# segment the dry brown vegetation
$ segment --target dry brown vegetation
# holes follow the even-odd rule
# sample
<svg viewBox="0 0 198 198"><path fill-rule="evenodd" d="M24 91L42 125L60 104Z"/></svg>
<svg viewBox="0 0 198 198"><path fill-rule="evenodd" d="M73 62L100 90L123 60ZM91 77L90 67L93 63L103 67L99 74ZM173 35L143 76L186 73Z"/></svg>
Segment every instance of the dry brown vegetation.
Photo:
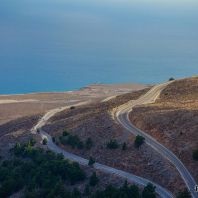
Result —
<svg viewBox="0 0 198 198"><path fill-rule="evenodd" d="M63 130L67 130L72 134L77 134L84 142L89 136L93 141L94 145L91 150L81 149L73 149L69 146L64 146L65 149L72 152L87 158L91 156L97 161L135 174L149 179L160 184L175 193L184 188L184 184L175 168L150 147L144 144L138 150L133 146L134 137L117 124L111 118L109 111L118 106L129 101L136 99L149 90L147 89L138 91L118 96L106 102L101 103L97 102L67 110L58 114L52 118L44 129L52 135L58 137L62 134ZM197 134L198 130L198 78L193 78L172 82L162 93L159 100L154 104L135 108L131 115L132 121L140 128L142 128L175 152L184 162L195 176L198 180L198 175L197 162L192 160L192 150L198 147L198 138ZM92 98L92 102L101 100L103 98L109 97L129 91L129 87L122 91L122 87L116 90L114 85L107 89L95 86L91 87L93 88L88 87L77 92L68 98L65 93L57 94L33 94L21 96L8 96L0 97L0 99L17 100L33 99L40 100L36 102L5 104L0 104L0 156L17 142L22 142L33 136L28 132L44 112L60 106L65 106L80 101ZM117 140L121 147L115 150L106 149L106 142L113 138ZM121 148L123 142L127 142L127 148L124 152ZM103 175L102 179L109 177L109 175ZM115 183L114 177L112 177Z"/></svg>
<svg viewBox="0 0 198 198"><path fill-rule="evenodd" d="M185 187L176 170L164 159L157 153L147 145L143 145L139 150L134 147L134 137L117 124L112 119L108 111L131 100L136 99L148 91L148 89L139 91L122 95L115 98L107 102L81 106L71 110L67 110L58 114L51 119L47 126L43 127L46 131L57 138L62 135L63 130L68 130L72 134L78 135L84 142L89 136L95 144L91 150L81 149L73 149L69 146L61 146L66 150L77 154L89 159L90 155L98 162L124 170L138 175L147 178L168 188L175 193L179 190L174 187ZM118 149L112 150L106 148L106 142L113 138L118 140L120 146ZM127 142L127 148L124 152L121 148L123 142Z"/></svg>
<svg viewBox="0 0 198 198"><path fill-rule="evenodd" d="M130 116L132 121L137 127L142 129L150 134L167 147L171 149L184 163L188 168L198 182L198 162L192 159L192 153L194 149L198 149L198 77L193 78L185 79L175 81L169 85L165 89L161 94L159 99L153 104L137 107L133 110Z"/></svg>
<svg viewBox="0 0 198 198"><path fill-rule="evenodd" d="M12 148L17 142L21 142L22 143L26 141L31 138L32 138L32 136L30 132L31 128L37 123L40 117L40 115L34 115L36 116L32 116L20 118L6 123L1 125L0 126L0 156L6 157L7 159L9 152L10 148Z"/></svg>
<svg viewBox="0 0 198 198"><path fill-rule="evenodd" d="M12 159L12 157L13 157L9 151L12 147L13 148L16 143L20 143L22 144L29 141L29 140L33 138L33 139L37 140L36 146L39 147L43 147L41 148L46 149L48 148L44 146L40 143L41 141L40 137L35 135L31 134L29 130L31 129L34 124L38 121L38 117L34 115L34 117L21 118L17 120L13 121L12 121L1 126L0 127L0 160ZM116 187L119 187L123 185L125 181L124 179L119 177L115 175L105 173L94 169L95 168L82 166L80 167L85 171L86 175L86 179L83 181L76 183L75 185L67 184L67 189L71 191L75 189L78 189L82 194L87 184L89 184L89 179L93 172L96 172L99 182L96 186L92 187L90 187L90 192L95 192L98 190L102 190L106 188L110 184ZM9 197L22 197L23 194L23 190L16 193ZM133 183L128 182L131 184Z"/></svg>
<svg viewBox="0 0 198 198"><path fill-rule="evenodd" d="M95 85L89 86L80 90L72 92L58 93L40 93L21 95L14 95L0 96L0 158L3 157L3 159L9 159L10 157L9 149L13 147L17 142L22 143L27 142L31 138L37 139L37 146L44 146L40 144L41 140L39 136L30 133L31 128L36 124L43 114L52 109L59 107L66 106L70 106L83 101L90 101L90 102L103 100L105 98L121 94L130 92L132 90L139 90L148 86L131 84L129 85ZM100 181L98 186L94 187L92 190L102 189L109 184L116 186L122 185L124 181L120 178L114 175L107 174L97 171ZM85 186L88 182L88 178L85 182L70 187L73 188L77 187L81 191L83 191ZM82 167L86 172L88 177L90 176L95 169L88 167ZM17 194L13 197L20 197L20 192L19 195Z"/></svg>
<svg viewBox="0 0 198 198"><path fill-rule="evenodd" d="M145 85L127 84L113 85L105 85L99 84L101 85L91 85L76 91L71 92L49 93L41 93L14 95L0 95L0 124L3 124L9 121L28 116L39 114L44 114L45 112L55 108L73 104L84 101L88 101L92 102L95 101L99 101L105 98L130 92L132 90L138 90L142 89L146 87Z"/></svg>
<svg viewBox="0 0 198 198"><path fill-rule="evenodd" d="M61 105L56 104L30 103L13 103L11 104L0 104L0 123L1 125L7 123L5 122L13 121L19 118L22 118L28 116L33 116L39 114L43 114L47 111L51 109L56 108L63 105L59 104Z"/></svg>
<svg viewBox="0 0 198 198"><path fill-rule="evenodd" d="M131 90L136 90L141 89L147 86L139 85L131 84L129 85L92 85L77 91L72 92L54 93L40 93L20 95L0 95L0 155L6 155L9 149L14 143L19 142L23 142L31 136L30 132L31 128L35 125L43 114L50 110L55 108L69 105L68 106L84 101L91 101L89 102L97 101L116 94L126 93Z"/></svg>

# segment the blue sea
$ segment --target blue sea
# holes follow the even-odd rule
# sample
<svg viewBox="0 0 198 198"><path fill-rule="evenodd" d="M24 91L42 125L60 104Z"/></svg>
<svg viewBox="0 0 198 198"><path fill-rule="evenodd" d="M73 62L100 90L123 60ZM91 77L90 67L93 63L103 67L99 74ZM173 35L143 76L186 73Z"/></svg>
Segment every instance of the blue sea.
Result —
<svg viewBox="0 0 198 198"><path fill-rule="evenodd" d="M86 85L93 83L127 83L131 82L140 83L156 83L165 81L170 77L180 78L198 74L198 0L146 0L0 0L0 94L10 94L47 91L64 91L77 89Z"/></svg>

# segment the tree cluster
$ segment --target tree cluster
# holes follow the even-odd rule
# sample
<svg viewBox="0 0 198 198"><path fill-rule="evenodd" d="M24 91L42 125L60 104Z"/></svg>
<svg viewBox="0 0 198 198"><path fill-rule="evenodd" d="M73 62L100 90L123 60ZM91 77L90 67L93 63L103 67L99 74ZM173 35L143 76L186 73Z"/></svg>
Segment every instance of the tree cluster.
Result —
<svg viewBox="0 0 198 198"><path fill-rule="evenodd" d="M25 197L73 197L72 192L67 191L65 187L65 182L69 182L71 185L77 182L84 180L86 176L84 172L80 167L78 163L73 163L69 161L64 159L62 154L56 154L50 151L45 151L39 148L34 148L33 144L30 140L27 144L16 144L14 148L10 151L13 155L13 159L9 160L2 161L0 165L0 197L7 197L18 191L24 189Z"/></svg>
<svg viewBox="0 0 198 198"><path fill-rule="evenodd" d="M138 187L139 186L133 185L128 185L126 181L123 186L119 188L113 187L112 185L106 186L108 187L104 190L102 191L98 191L91 197L94 198L156 198L155 188L152 184L148 184L144 189L142 193L140 191Z"/></svg>
<svg viewBox="0 0 198 198"><path fill-rule="evenodd" d="M116 141L118 140L112 139L108 142L107 141L107 145L106 145L108 149L117 149L119 146L118 142Z"/></svg>
<svg viewBox="0 0 198 198"><path fill-rule="evenodd" d="M74 148L83 149L85 148L89 150L92 148L93 144L93 142L91 138L87 138L85 142L84 142L76 135L69 134L69 133L65 131L64 133L63 131L63 135L59 137L60 143L64 145L70 145L74 150Z"/></svg>
<svg viewBox="0 0 198 198"><path fill-rule="evenodd" d="M28 143L24 144L17 143L11 151L13 159L0 161L0 198L8 197L19 191L23 191L23 197L28 198L35 198L39 197L48 198L52 198L56 197L63 198L80 198L84 197L97 198L132 198L156 198L155 186L148 184L141 192L137 185L129 185L126 181L124 185L118 188L111 185L107 186L103 191L99 189L95 192L91 189L99 183L99 179L94 171L91 176L82 194L78 189L68 190L66 186L70 183L72 185L78 182L85 180L86 176L84 171L80 167L78 163L72 162L65 160L62 154L56 154L50 151L46 151L40 148L34 148L35 141L31 139ZM191 198L190 193L186 190L179 193L177 197L180 198ZM93 164L96 160L90 158Z"/></svg>

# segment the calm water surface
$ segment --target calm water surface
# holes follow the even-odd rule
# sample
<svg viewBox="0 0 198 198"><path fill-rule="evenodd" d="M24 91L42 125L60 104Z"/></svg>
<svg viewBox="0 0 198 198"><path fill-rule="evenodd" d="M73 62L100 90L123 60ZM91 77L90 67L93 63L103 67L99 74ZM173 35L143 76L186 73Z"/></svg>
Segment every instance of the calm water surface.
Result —
<svg viewBox="0 0 198 198"><path fill-rule="evenodd" d="M85 85L92 83L116 83L125 82L156 83L166 80L172 76L176 78L198 74L198 5L197 1L189 0L165 0L134 0L132 1L126 0L12 0L0 0L0 94L15 93L22 93L42 91L59 91L76 89Z"/></svg>

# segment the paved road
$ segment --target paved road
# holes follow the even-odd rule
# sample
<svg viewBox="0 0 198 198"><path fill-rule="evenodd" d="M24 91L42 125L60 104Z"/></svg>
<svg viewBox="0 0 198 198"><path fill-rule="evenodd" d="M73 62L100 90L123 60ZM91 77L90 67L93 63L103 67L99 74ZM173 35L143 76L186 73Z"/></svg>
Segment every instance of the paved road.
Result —
<svg viewBox="0 0 198 198"><path fill-rule="evenodd" d="M63 106L65 107L61 107L53 109L47 112L39 121L31 130L31 133L36 134L37 130L38 129L42 128L50 118L54 116L56 114L70 108L70 106ZM82 101L84 102L80 102L74 105L75 106L79 106L84 105L88 103L88 101Z"/></svg>
<svg viewBox="0 0 198 198"><path fill-rule="evenodd" d="M126 129L130 132L135 135L140 135L144 137L145 138L145 142L167 159L176 167L184 181L191 194L193 198L198 198L198 193L196 193L194 189L196 184L195 180L194 179L190 173L181 161L169 150L145 132L137 128L133 125L129 119L129 114L134 106L139 105L151 103L155 102L155 101L159 96L162 90L166 87L169 82L167 83L166 83L155 86L143 96L141 97L137 100L128 102L128 103L119 107L116 113L116 118L119 123Z"/></svg>
<svg viewBox="0 0 198 198"><path fill-rule="evenodd" d="M34 134L39 130L42 139L46 138L47 140L47 144L48 148L56 153L61 153L65 156L64 157L70 160L75 161L82 165L88 166L88 160L79 156L76 155L68 152L57 146L52 140L51 136L41 129L46 123L49 119L57 113L63 111L63 110L69 108L67 107L61 107L63 108L58 108L50 111L44 115L38 123L31 131ZM133 182L137 184L145 186L149 183L152 183L155 187L156 185L156 192L163 198L172 198L174 197L171 192L170 192L164 188L157 184L151 181L146 179L127 172L110 167L99 163L94 163L94 168L107 173L113 174L128 180L129 182ZM74 106L81 105L79 104L78 104Z"/></svg>
<svg viewBox="0 0 198 198"><path fill-rule="evenodd" d="M98 163L94 163L94 168L107 173L113 174L128 180L129 182L133 182L138 184L141 185L146 186L149 182L156 186L156 192L163 198L173 198L174 196L169 191L157 184L144 178L136 176L136 175L120 170ZM86 159L71 153L70 153L59 147L55 144L53 142L51 136L42 130L40 130L40 134L43 140L45 137L47 140L47 144L48 148L56 153L61 153L65 156L64 157L72 161L75 161L82 165L87 166L88 166L88 160Z"/></svg>

